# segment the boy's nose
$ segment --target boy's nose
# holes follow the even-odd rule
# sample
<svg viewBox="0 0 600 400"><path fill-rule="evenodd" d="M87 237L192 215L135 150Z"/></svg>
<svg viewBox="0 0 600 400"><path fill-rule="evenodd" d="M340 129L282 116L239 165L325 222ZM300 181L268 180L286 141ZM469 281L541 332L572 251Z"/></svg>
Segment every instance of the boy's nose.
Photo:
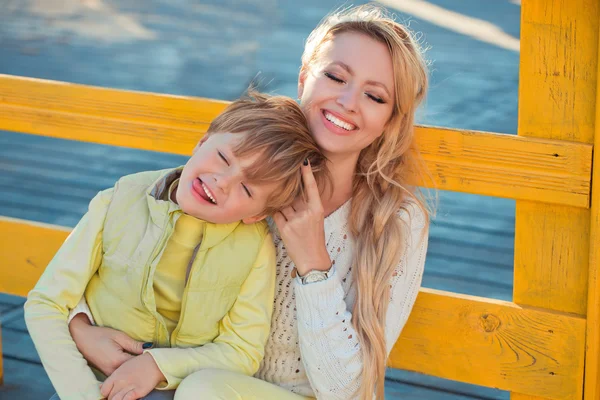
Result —
<svg viewBox="0 0 600 400"><path fill-rule="evenodd" d="M215 175L214 177L216 185L219 189L225 193L228 193L234 183L235 179L235 177L231 175L227 174L224 174L220 175Z"/></svg>

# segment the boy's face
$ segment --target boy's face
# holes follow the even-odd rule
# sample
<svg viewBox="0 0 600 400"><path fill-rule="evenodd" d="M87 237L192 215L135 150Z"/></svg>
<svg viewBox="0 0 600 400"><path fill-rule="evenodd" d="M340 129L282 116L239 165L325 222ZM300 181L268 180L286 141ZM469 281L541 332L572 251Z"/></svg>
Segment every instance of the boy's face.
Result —
<svg viewBox="0 0 600 400"><path fill-rule="evenodd" d="M257 154L250 157L238 158L233 154L233 150L244 134L218 133L213 133L208 136L204 137L196 147L192 156L183 169L175 196L182 211L197 218L213 223L229 223L241 220L246 223L252 223L267 217L262 213L271 194L277 187L277 183L263 184L258 184L250 182L245 178L244 169L252 164L261 154Z"/></svg>

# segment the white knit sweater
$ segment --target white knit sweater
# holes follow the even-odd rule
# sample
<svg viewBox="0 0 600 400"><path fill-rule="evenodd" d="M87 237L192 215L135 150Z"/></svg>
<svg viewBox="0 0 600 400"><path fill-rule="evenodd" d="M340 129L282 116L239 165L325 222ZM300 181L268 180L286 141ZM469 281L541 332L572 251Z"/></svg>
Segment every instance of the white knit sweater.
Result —
<svg viewBox="0 0 600 400"><path fill-rule="evenodd" d="M362 358L358 339L351 322L356 295L356 288L352 280L351 268L353 251L353 241L348 231L348 220L350 205L349 201L325 219L325 231L326 245L334 266L334 275L325 281L304 285L289 275L295 266L288 256L282 240L274 229L274 239L277 250L277 277L274 310L270 335L265 350L265 356L256 377L283 387L295 393L320 399L350 399L361 384ZM385 332L388 355L407 320L413 306L421 284L428 241L428 234L424 216L416 205L411 203L408 207L410 214L402 210L399 215L410 229L410 236L406 237L404 245L405 253L392 277L391 286L391 298L387 312Z"/></svg>
<svg viewBox="0 0 600 400"><path fill-rule="evenodd" d="M350 205L350 200L325 219L325 231L326 245L333 264L334 274L325 281L304 285L290 275L294 266L277 231L273 226L274 243L277 249L277 267L275 300L271 331L265 349L265 356L256 377L280 386L300 395L328 399L350 399L359 387L361 382L362 360L359 341L351 323L352 311L356 296L356 288L353 284L351 270L353 247L353 241L348 231L348 220ZM410 212L400 211L399 216L410 229L410 235L405 238L404 248L405 252L392 278L389 306L387 312L385 332L388 355L407 320L413 306L421 284L428 241L428 233L424 216L416 205L410 203L407 208ZM70 318L80 312L85 312L92 318L84 298L71 313Z"/></svg>

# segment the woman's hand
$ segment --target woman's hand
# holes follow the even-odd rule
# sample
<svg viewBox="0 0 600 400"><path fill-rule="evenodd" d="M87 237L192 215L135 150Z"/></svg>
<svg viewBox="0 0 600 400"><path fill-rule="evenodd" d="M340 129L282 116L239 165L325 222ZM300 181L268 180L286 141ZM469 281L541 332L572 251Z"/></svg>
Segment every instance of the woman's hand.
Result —
<svg viewBox="0 0 600 400"><path fill-rule="evenodd" d="M69 324L69 329L72 337L75 342L77 347L89 364L95 367L107 376L109 376L124 363L136 355L142 354L144 348L144 344L133 339L124 333L110 328L94 326L90 324L89 320L85 314L77 314ZM146 344L147 348L152 344Z"/></svg>
<svg viewBox="0 0 600 400"><path fill-rule="evenodd" d="M312 270L328 270L331 266L331 261L325 244L324 223L324 210L317 185L311 168L309 164L301 166L302 177L307 199L297 198L292 205L276 213L273 217L286 248L288 254L294 263L298 272L301 276Z"/></svg>

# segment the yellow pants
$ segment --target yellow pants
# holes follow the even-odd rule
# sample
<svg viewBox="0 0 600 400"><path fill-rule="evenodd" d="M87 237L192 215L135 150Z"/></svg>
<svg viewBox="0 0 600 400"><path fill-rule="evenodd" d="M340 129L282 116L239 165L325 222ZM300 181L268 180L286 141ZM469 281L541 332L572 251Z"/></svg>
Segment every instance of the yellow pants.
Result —
<svg viewBox="0 0 600 400"><path fill-rule="evenodd" d="M295 394L276 385L251 377L224 370L206 369L194 373L185 378L178 387L175 394L175 400L262 400L266 399L281 400L303 400L312 399Z"/></svg>

